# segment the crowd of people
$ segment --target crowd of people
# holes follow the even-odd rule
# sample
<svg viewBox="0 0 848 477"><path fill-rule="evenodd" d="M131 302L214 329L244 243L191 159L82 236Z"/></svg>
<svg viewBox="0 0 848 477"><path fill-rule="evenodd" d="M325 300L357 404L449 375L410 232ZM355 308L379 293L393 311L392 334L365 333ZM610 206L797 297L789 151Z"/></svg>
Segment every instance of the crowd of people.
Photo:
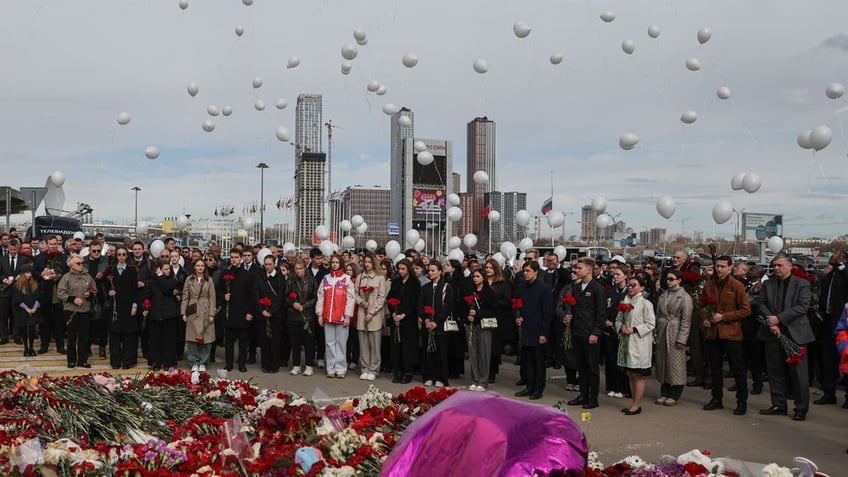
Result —
<svg viewBox="0 0 848 477"><path fill-rule="evenodd" d="M621 412L628 416L641 414L647 378L653 374L661 386L656 405L676 406L687 386L702 386L712 392L704 411L723 410L725 362L729 364L736 415L747 414L749 372L752 379L751 394L760 394L767 380L772 403L761 415L789 415L788 400L794 400L793 419L804 420L808 412L811 381L819 381L824 394L812 404L836 404L840 373L848 375L848 326L845 315L848 281L844 253L835 253L821 277L809 274L784 255L775 256L768 276L765 269L719 256L704 267L682 249L674 253L674 267L649 259L636 266L617 256L603 263L586 256L561 265L556 254L527 249L519 260L506 264L470 253L461 261L432 258L410 249L399 262L386 257L384 249L347 251L325 257L318 248L302 251L238 244L229 250L181 247L170 237L155 257L142 240L110 245L101 234L90 239L49 236L27 242L12 234L0 234L0 343L23 343L25 358L48 352L51 344L66 357L68 367L90 368L90 353L109 361L113 369L139 367L139 355L153 371L186 365L201 374L222 346L224 369L248 372L248 365L257 365L261 372L311 376L321 367L328 378L343 379L356 370L361 380L372 381L384 373L396 383L409 383L419 374L425 386L446 386L465 374L468 360L471 391L485 391L495 382L505 356L515 356L520 368L517 396L537 400L544 394L548 367L565 370L566 390L578 393L567 404L592 409L599 406L599 394L632 400ZM604 368L605 391L601 390L600 368Z"/></svg>

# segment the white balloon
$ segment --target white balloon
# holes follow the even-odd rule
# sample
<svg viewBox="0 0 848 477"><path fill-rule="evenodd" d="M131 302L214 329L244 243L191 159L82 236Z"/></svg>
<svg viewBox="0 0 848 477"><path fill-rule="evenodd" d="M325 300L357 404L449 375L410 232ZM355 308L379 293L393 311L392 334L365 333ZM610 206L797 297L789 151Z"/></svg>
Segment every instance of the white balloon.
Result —
<svg viewBox="0 0 848 477"><path fill-rule="evenodd" d="M85 240L85 233L80 231L78 231L73 234L73 239Z"/></svg>
<svg viewBox="0 0 848 477"><path fill-rule="evenodd" d="M364 222L357 226L355 230L356 234L360 235L364 235L367 232L368 228L368 223Z"/></svg>
<svg viewBox="0 0 848 477"><path fill-rule="evenodd" d="M626 54L631 55L635 50L635 43L630 39L626 39L622 42L621 47L622 49Z"/></svg>
<svg viewBox="0 0 848 477"><path fill-rule="evenodd" d="M381 84L375 93L376 95L381 96L385 95L387 91L387 87L385 85Z"/></svg>
<svg viewBox="0 0 848 477"><path fill-rule="evenodd" d="M185 10L188 8L189 4L188 0L180 0L179 3L179 7L181 10Z"/></svg>
<svg viewBox="0 0 848 477"><path fill-rule="evenodd" d="M447 203L452 206L459 206L461 202L459 195L455 193L452 193L447 195Z"/></svg>
<svg viewBox="0 0 848 477"><path fill-rule="evenodd" d="M364 223L364 218L360 215L356 214L351 217L350 221L353 227L358 227Z"/></svg>
<svg viewBox="0 0 848 477"><path fill-rule="evenodd" d="M522 209L516 212L515 217L515 223L521 227L525 227L529 224L531 217L528 211Z"/></svg>
<svg viewBox="0 0 848 477"><path fill-rule="evenodd" d="M300 65L300 60L298 56L294 56L289 58L287 64L287 68L292 69L290 68L295 68Z"/></svg>
<svg viewBox="0 0 848 477"><path fill-rule="evenodd" d="M253 4L253 0L242 0L243 4L246 6L251 6Z"/></svg>
<svg viewBox="0 0 848 477"><path fill-rule="evenodd" d="M199 88L198 84L194 82L190 82L187 86L187 90L188 94L192 97L194 97L198 94L199 90Z"/></svg>
<svg viewBox="0 0 848 477"><path fill-rule="evenodd" d="M150 243L149 250L150 254L154 257L158 257L165 248L164 241L157 239Z"/></svg>
<svg viewBox="0 0 848 477"><path fill-rule="evenodd" d="M783 239L779 236L776 235L769 238L767 244L768 249L772 252L776 254L780 252L784 248L784 243Z"/></svg>
<svg viewBox="0 0 848 477"><path fill-rule="evenodd" d="M563 262L565 260L567 253L567 248L561 245L557 245L554 249L553 252L557 257L560 262Z"/></svg>
<svg viewBox="0 0 848 477"><path fill-rule="evenodd" d="M499 251L507 260L511 262L514 258L516 254L517 250L516 246L510 241L504 241L500 246Z"/></svg>
<svg viewBox="0 0 848 477"><path fill-rule="evenodd" d="M762 185L762 181L759 175L755 173L747 173L743 179L742 185L744 190L749 193L755 193L760 189Z"/></svg>
<svg viewBox="0 0 848 477"><path fill-rule="evenodd" d="M65 175L60 171L54 171L49 178L52 185L58 188L62 187L65 181ZM158 150L157 153L158 156Z"/></svg>
<svg viewBox="0 0 848 477"><path fill-rule="evenodd" d="M428 151L423 151L418 153L416 157L419 164L426 166L432 164L434 160L433 154Z"/></svg>
<svg viewBox="0 0 848 477"><path fill-rule="evenodd" d="M231 115L232 113L232 107L228 105L227 105L223 107L221 112L223 116L227 117Z"/></svg>
<svg viewBox="0 0 848 477"><path fill-rule="evenodd" d="M419 239L414 245L413 248L418 252L422 252L426 247L426 243L423 239Z"/></svg>
<svg viewBox="0 0 848 477"><path fill-rule="evenodd" d="M515 36L519 38L526 38L530 34L531 30L530 26L520 21L519 21L514 24L513 29Z"/></svg>
<svg viewBox="0 0 848 477"><path fill-rule="evenodd" d="M219 115L219 110L217 106L213 105L209 105L208 107L207 105L207 113L211 116L215 117Z"/></svg>
<svg viewBox="0 0 848 477"><path fill-rule="evenodd" d="M465 255L461 249L454 249L449 252L447 256L448 260L455 260L459 262L463 261L465 257Z"/></svg>
<svg viewBox="0 0 848 477"><path fill-rule="evenodd" d="M348 75L352 69L352 65L346 62L341 65L341 71L343 75Z"/></svg>
<svg viewBox="0 0 848 477"><path fill-rule="evenodd" d="M371 80L367 83L366 87L367 91L372 92L376 92L379 88L380 84L379 81L375 80Z"/></svg>
<svg viewBox="0 0 848 477"><path fill-rule="evenodd" d="M743 180L746 174L745 172L738 172L731 178L731 186L732 190L742 190L743 186Z"/></svg>
<svg viewBox="0 0 848 477"><path fill-rule="evenodd" d="M366 240L365 248L370 251L372 251L372 252L376 250L378 246L378 244L375 240L371 239L367 241Z"/></svg>
<svg viewBox="0 0 848 477"><path fill-rule="evenodd" d="M413 146L413 148L414 152L419 153L427 150L427 148L426 144L422 141L414 141Z"/></svg>
<svg viewBox="0 0 848 477"><path fill-rule="evenodd" d="M368 42L367 38L362 40L357 40L357 44L360 46L366 46Z"/></svg>
<svg viewBox="0 0 848 477"><path fill-rule="evenodd" d="M477 170L479 171L474 172L473 177L472 176L474 183L479 184L487 184L489 181L489 176L487 172L481 170Z"/></svg>
<svg viewBox="0 0 848 477"><path fill-rule="evenodd" d="M384 113L385 114L390 116L396 114L399 110L395 105L391 103L388 103L384 105L382 109Z"/></svg>
<svg viewBox="0 0 848 477"><path fill-rule="evenodd" d="M448 243L448 248L451 249L455 249L459 248L462 244L462 239L456 236L454 236L449 238Z"/></svg>
<svg viewBox="0 0 848 477"><path fill-rule="evenodd" d="M286 254L290 251L294 251L296 250L296 246L291 242L287 242L283 244L283 253Z"/></svg>
<svg viewBox="0 0 848 477"><path fill-rule="evenodd" d="M698 118L697 112L693 110L688 110L681 114L680 121L685 124L691 124L695 122Z"/></svg>
<svg viewBox="0 0 848 477"><path fill-rule="evenodd" d="M555 53L550 56L549 60L551 64L555 65L559 65L563 60L563 54L561 53Z"/></svg>
<svg viewBox="0 0 848 477"><path fill-rule="evenodd" d="M257 77L252 80L252 86L254 89L258 89L259 88L263 85L263 81L261 77Z"/></svg>
<svg viewBox="0 0 848 477"><path fill-rule="evenodd" d="M797 143L801 148L806 149L812 149L811 138L812 130L801 131L797 137Z"/></svg>
<svg viewBox="0 0 848 477"><path fill-rule="evenodd" d="M533 247L533 241L530 237L526 237L522 239L519 242L518 246L519 250L524 251Z"/></svg>
<svg viewBox="0 0 848 477"><path fill-rule="evenodd" d="M557 211L551 211L547 216L547 222L550 227L555 228L562 226L564 222L564 217L562 213Z"/></svg>
<svg viewBox="0 0 848 477"><path fill-rule="evenodd" d="M358 41L362 41L366 39L366 33L365 31L360 29L356 29L355 31L354 29L353 35L354 39Z"/></svg>
<svg viewBox="0 0 848 477"><path fill-rule="evenodd" d="M136 234L139 235L146 235L149 229L149 225L146 221L142 221L137 224L136 229Z"/></svg>
<svg viewBox="0 0 848 477"><path fill-rule="evenodd" d="M356 58L358 54L358 49L355 45L347 44L342 47L341 52L342 57L347 60L352 60Z"/></svg>
<svg viewBox="0 0 848 477"><path fill-rule="evenodd" d="M334 244L328 240L322 240L320 244L319 243L319 248L324 256L330 256L334 254L336 250Z"/></svg>
<svg viewBox="0 0 848 477"><path fill-rule="evenodd" d="M410 229L405 233L406 246L412 246L419 240L420 236L419 232L414 229Z"/></svg>
<svg viewBox="0 0 848 477"><path fill-rule="evenodd" d="M418 62L418 59L416 55L408 51L402 58L402 64L408 68L412 68L416 66Z"/></svg>
<svg viewBox="0 0 848 477"><path fill-rule="evenodd" d="M604 196L599 196L592 199L591 204L592 209L599 214L604 213L607 207L607 200Z"/></svg>
<svg viewBox="0 0 848 477"><path fill-rule="evenodd" d="M488 69L488 64L486 60L484 59L476 59L473 63L473 70L479 74L483 74L487 73Z"/></svg>
<svg viewBox="0 0 848 477"><path fill-rule="evenodd" d="M177 218L176 223L178 229L181 230L185 229L189 224L189 220L187 216L185 215L181 215L181 216Z"/></svg>
<svg viewBox="0 0 848 477"><path fill-rule="evenodd" d="M495 223L499 221L501 217L500 212L496 211L490 211L488 215L488 218L490 222Z"/></svg>
<svg viewBox="0 0 848 477"><path fill-rule="evenodd" d="M249 229L255 226L255 219L251 217L246 217L242 220L242 224L245 229Z"/></svg>
<svg viewBox="0 0 848 477"><path fill-rule="evenodd" d="M235 32L238 37L240 37L243 35L244 31L244 27L240 25L237 25L235 28Z"/></svg>
<svg viewBox="0 0 848 477"><path fill-rule="evenodd" d="M619 146L624 150L631 150L639 143L639 138L636 134L627 132L621 135L619 141Z"/></svg>
<svg viewBox="0 0 848 477"><path fill-rule="evenodd" d="M649 37L655 39L659 37L660 35L660 28L655 25L650 25L648 28L648 33Z"/></svg>
<svg viewBox="0 0 848 477"><path fill-rule="evenodd" d="M686 68L691 71L696 71L700 70L701 67L700 62L698 59L693 57L686 60Z"/></svg>
<svg viewBox="0 0 848 477"><path fill-rule="evenodd" d="M145 150L144 154L148 159L153 160L157 159L159 156L160 152L157 146L148 146Z"/></svg>
<svg viewBox="0 0 848 477"><path fill-rule="evenodd" d="M213 132L215 128L215 123L210 119L208 119L202 122L202 129L207 132Z"/></svg>
<svg viewBox="0 0 848 477"><path fill-rule="evenodd" d="M355 247L355 237L349 235L342 238L342 247L347 249Z"/></svg>
<svg viewBox="0 0 848 477"><path fill-rule="evenodd" d="M676 204L674 200L671 196L662 196L657 200L656 207L657 212L665 219L670 219L673 215L676 209Z"/></svg>
<svg viewBox="0 0 848 477"><path fill-rule="evenodd" d="M282 110L286 108L287 106L287 100L284 98L279 98L278 100L277 98L275 105L277 109Z"/></svg>
<svg viewBox="0 0 848 477"><path fill-rule="evenodd" d="M832 130L827 126L821 125L813 129L810 136L810 145L814 150L819 151L827 147L830 143L832 139Z"/></svg>
<svg viewBox="0 0 848 477"><path fill-rule="evenodd" d="M393 259L399 255L401 251L401 246L396 240L391 240L386 243L385 248L387 258Z"/></svg>
<svg viewBox="0 0 848 477"><path fill-rule="evenodd" d="M276 136L279 141L284 142L288 142L290 139L290 134L289 130L285 127L279 127L276 131Z"/></svg>
<svg viewBox="0 0 848 477"><path fill-rule="evenodd" d="M467 234L463 237L463 243L466 247L470 249L476 246L476 245L478 241L477 236L471 233Z"/></svg>
<svg viewBox="0 0 848 477"><path fill-rule="evenodd" d="M613 11L605 11L600 14L600 19L606 23L610 23L614 21L616 17Z"/></svg>
<svg viewBox="0 0 848 477"><path fill-rule="evenodd" d="M601 228L605 228L611 226L613 221L612 219L609 215L604 213L605 214L598 215L595 222L597 227Z"/></svg>
<svg viewBox="0 0 848 477"><path fill-rule="evenodd" d="M835 82L828 85L826 89L826 96L831 99L838 99L842 97L844 93L844 86L840 83Z"/></svg>
<svg viewBox="0 0 848 477"><path fill-rule="evenodd" d="M712 212L712 216L714 221L718 224L723 224L728 221L731 217L733 213L733 208L732 204L728 201L720 201L713 206Z"/></svg>
<svg viewBox="0 0 848 477"><path fill-rule="evenodd" d="M254 106L257 111L262 111L265 109L265 105L263 100L256 100Z"/></svg>
<svg viewBox="0 0 848 477"><path fill-rule="evenodd" d="M462 210L458 207L454 206L447 209L446 214L447 219L451 222L456 222L462 219Z"/></svg>
<svg viewBox="0 0 848 477"><path fill-rule="evenodd" d="M506 262L506 260L504 256L501 252L496 252L492 257L499 265L502 269L503 268Z"/></svg>
<svg viewBox="0 0 848 477"><path fill-rule="evenodd" d="M352 228L353 227L351 222L350 221L345 219L339 222L339 227L342 231L346 232L350 232Z"/></svg>
<svg viewBox="0 0 848 477"><path fill-rule="evenodd" d="M322 240L326 240L329 238L330 234L328 228L324 225L323 224L316 227L314 232L318 239Z"/></svg>
<svg viewBox="0 0 848 477"><path fill-rule="evenodd" d="M260 250L256 255L259 263L264 263L264 259L269 255L271 255L271 251L268 247L264 247L260 249Z"/></svg>
<svg viewBox="0 0 848 477"><path fill-rule="evenodd" d="M731 90L729 87L725 86L720 86L722 87L719 87L716 94L719 99L726 100L730 98L731 94Z"/></svg>
<svg viewBox="0 0 848 477"><path fill-rule="evenodd" d="M117 118L117 123L120 125L127 125L131 120L130 114L127 112L120 112Z"/></svg>
<svg viewBox="0 0 848 477"><path fill-rule="evenodd" d="M709 41L712 35L711 30L709 27L703 27L698 31L697 35L698 43L703 44Z"/></svg>
<svg viewBox="0 0 848 477"><path fill-rule="evenodd" d="M412 121L410 117L408 116L400 116L398 119L399 126L408 127L412 126Z"/></svg>

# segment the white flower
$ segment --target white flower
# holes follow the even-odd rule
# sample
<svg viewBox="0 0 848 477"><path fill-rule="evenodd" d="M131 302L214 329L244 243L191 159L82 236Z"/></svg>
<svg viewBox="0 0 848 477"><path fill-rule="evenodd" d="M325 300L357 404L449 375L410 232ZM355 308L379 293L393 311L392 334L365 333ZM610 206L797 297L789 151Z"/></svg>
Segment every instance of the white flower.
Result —
<svg viewBox="0 0 848 477"><path fill-rule="evenodd" d="M316 433L320 436L330 435L336 431L336 430L332 423L325 417L323 417L320 425L316 427Z"/></svg>
<svg viewBox="0 0 848 477"><path fill-rule="evenodd" d="M635 455L631 455L623 459L621 462L627 463L631 468L636 469L646 467L650 465L640 457Z"/></svg>
<svg viewBox="0 0 848 477"><path fill-rule="evenodd" d="M381 391L373 385L370 385L367 391L363 395L359 397L359 402L355 409L356 412L362 412L372 407L384 408L392 404L392 394Z"/></svg>
<svg viewBox="0 0 848 477"><path fill-rule="evenodd" d="M699 464L703 466L708 469L711 469L711 459L707 456L704 455L699 449L694 449L681 455L677 458L677 463L684 465L691 462Z"/></svg>
<svg viewBox="0 0 848 477"><path fill-rule="evenodd" d="M597 451L590 451L587 458L587 465L589 468L596 469L600 470L606 467L601 463L599 459L599 455Z"/></svg>
<svg viewBox="0 0 848 477"><path fill-rule="evenodd" d="M214 390L209 392L205 395L206 398L211 399L216 399L220 397L221 396L221 392L218 388Z"/></svg>
<svg viewBox="0 0 848 477"><path fill-rule="evenodd" d="M356 473L354 468L350 466L344 466L339 468L326 467L322 472L322 476L327 477L353 477Z"/></svg>
<svg viewBox="0 0 848 477"><path fill-rule="evenodd" d="M762 468L762 473L763 477L791 477L793 476L792 472L788 468L780 466L775 463L771 463Z"/></svg>
<svg viewBox="0 0 848 477"><path fill-rule="evenodd" d="M307 400L301 397L298 397L290 402L289 405L292 406L300 406L305 404L309 404Z"/></svg>

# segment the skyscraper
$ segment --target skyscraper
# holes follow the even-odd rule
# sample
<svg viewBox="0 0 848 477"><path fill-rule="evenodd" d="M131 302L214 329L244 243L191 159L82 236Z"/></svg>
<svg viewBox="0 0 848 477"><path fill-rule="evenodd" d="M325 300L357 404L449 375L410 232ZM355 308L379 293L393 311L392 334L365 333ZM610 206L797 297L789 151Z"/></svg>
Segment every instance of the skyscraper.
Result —
<svg viewBox="0 0 848 477"><path fill-rule="evenodd" d="M473 197L471 209L463 212L472 216L474 220L471 232L479 234L485 230L482 214L485 204L485 194L497 190L496 147L496 123L484 116L476 118L467 124L467 169L466 173L467 181L466 191ZM475 184L473 177L476 171L485 171L489 177L488 184Z"/></svg>
<svg viewBox="0 0 848 477"><path fill-rule="evenodd" d="M361 235L352 230L351 235L358 238L357 243L358 248L364 246L365 240L375 239L381 244L389 240L388 227L390 213L391 193L389 189L380 186L366 187L359 185L350 186L343 192L342 211L339 220L348 219L354 215L361 215L368 226L365 233Z"/></svg>
<svg viewBox="0 0 848 477"><path fill-rule="evenodd" d="M495 191L485 195L486 202L490 204L490 209L500 213L500 222L492 223L485 219L485 228L491 227L491 238L493 246L493 250L497 250L500 243L508 240L516 243L527 235L525 228L518 226L515 220L515 216L518 210L526 209L527 194L523 192L503 192Z"/></svg>
<svg viewBox="0 0 848 477"><path fill-rule="evenodd" d="M322 96L317 94L300 94L297 99L296 113L295 148L295 172L296 218L297 234L300 240L306 239L309 244L316 227L324 223L325 169L326 158L322 151Z"/></svg>
<svg viewBox="0 0 848 477"><path fill-rule="evenodd" d="M390 179L391 199L390 222L402 225L403 219L403 193L405 186L404 182L406 176L404 140L414 138L414 112L404 107L391 117L390 156Z"/></svg>
<svg viewBox="0 0 848 477"><path fill-rule="evenodd" d="M443 249L445 244L445 236L450 236L454 224L446 220L447 195L453 192L450 172L452 168L452 141L415 138L406 138L403 143L404 159L402 165L403 174L400 192L401 208L400 235L404 237L405 231L415 228L427 244L427 251L438 251ZM432 162L424 165L417 161L418 154L414 150L415 141L421 141L433 158ZM392 195L396 194L395 185L392 183Z"/></svg>

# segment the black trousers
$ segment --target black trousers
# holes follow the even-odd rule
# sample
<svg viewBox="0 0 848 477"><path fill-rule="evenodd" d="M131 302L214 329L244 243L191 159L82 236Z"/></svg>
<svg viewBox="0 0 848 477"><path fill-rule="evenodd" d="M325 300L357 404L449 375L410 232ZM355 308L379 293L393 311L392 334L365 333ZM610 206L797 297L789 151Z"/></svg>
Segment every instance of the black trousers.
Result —
<svg viewBox="0 0 848 477"><path fill-rule="evenodd" d="M301 347L303 348L306 366L314 366L315 354L315 333L314 326L309 329L313 332L308 334L304 328L304 323L296 322L288 322L287 325L289 337L291 341L292 359L292 366L301 366Z"/></svg>
<svg viewBox="0 0 848 477"><path fill-rule="evenodd" d="M427 352L428 334L426 331L423 335L424 341L424 359L422 367L422 373L424 381L430 380L437 381L441 381L446 387L448 384L449 360L449 337L445 334L435 334L434 337L436 351L432 352Z"/></svg>
<svg viewBox="0 0 848 477"><path fill-rule="evenodd" d="M177 323L177 329L175 339L175 352L176 360L180 361L184 359L185 349L186 323L178 316Z"/></svg>
<svg viewBox="0 0 848 477"><path fill-rule="evenodd" d="M546 348L543 344L536 346L521 346L522 369L524 370L524 376L527 382L527 388L533 394L540 394L544 391L546 379L545 352Z"/></svg>
<svg viewBox="0 0 848 477"><path fill-rule="evenodd" d="M78 312L64 311L64 318L67 325L68 340L67 353L67 360L69 364L82 364L88 362L90 321L91 312Z"/></svg>
<svg viewBox="0 0 848 477"><path fill-rule="evenodd" d="M783 349L778 341L775 339L764 342L766 357L766 363L769 379L769 385L771 404L787 410L787 398L791 390L795 398L795 410L807 413L809 406L809 380L807 356L802 356L800 364L786 364Z"/></svg>
<svg viewBox="0 0 848 477"><path fill-rule="evenodd" d="M138 334L134 332L119 333L113 332L110 335L110 363L112 367L133 366L137 363L138 355Z"/></svg>
<svg viewBox="0 0 848 477"><path fill-rule="evenodd" d="M835 328L832 318L828 313L823 319L821 326L823 331L820 341L822 372L822 389L826 395L835 395L837 391L837 387L839 378L839 367L840 359L834 338L832 332ZM848 378L845 381L846 398L848 398Z"/></svg>
<svg viewBox="0 0 848 477"><path fill-rule="evenodd" d="M406 344L402 342L398 343L394 338L395 327L391 327L392 335L388 345L393 376L396 378L401 378L405 376L411 376L414 372L413 365L405 361L403 347Z"/></svg>
<svg viewBox="0 0 848 477"><path fill-rule="evenodd" d="M255 359L258 347L260 347L262 341L262 337L265 333L263 317L259 314L254 319L249 322L248 335L248 357Z"/></svg>
<svg viewBox="0 0 848 477"><path fill-rule="evenodd" d="M258 321L259 327L261 331L259 342L262 350L261 355L261 365L263 370L278 370L281 362L280 358L283 323L283 318L279 317L272 317L269 319L260 315Z"/></svg>
<svg viewBox="0 0 848 477"><path fill-rule="evenodd" d="M719 339L707 340L711 367L712 383L712 398L721 401L723 397L723 371L722 366L726 355L731 371L734 377L736 388L736 400L742 402L746 402L748 397L748 390L746 376L746 369L744 357L743 345L743 341L734 341Z"/></svg>
<svg viewBox="0 0 848 477"><path fill-rule="evenodd" d="M289 336L289 332L288 323L284 316L280 322L280 360L280 366L288 366L292 352L291 340Z"/></svg>
<svg viewBox="0 0 848 477"><path fill-rule="evenodd" d="M617 335L610 335L604 334L601 338L603 347L604 357L605 384L607 392L612 392L629 393L629 382L627 377L622 368L618 366L617 361L619 342Z"/></svg>
<svg viewBox="0 0 848 477"><path fill-rule="evenodd" d="M42 320L39 327L41 342L41 348L45 349L49 346L49 342L54 339L58 349L64 349L65 327L65 322L63 306L60 302L55 304L48 304L42 307Z"/></svg>
<svg viewBox="0 0 848 477"><path fill-rule="evenodd" d="M661 383L661 396L672 398L676 401L680 401L684 387L683 385L673 385L666 383Z"/></svg>
<svg viewBox="0 0 848 477"><path fill-rule="evenodd" d="M355 326L351 326L350 329L346 345L346 363L353 363L358 365L359 361L360 351L358 334L357 330Z"/></svg>
<svg viewBox="0 0 848 477"><path fill-rule="evenodd" d="M225 328L225 366L233 369L235 349L235 342L238 341L239 343L238 366L242 367L246 365L249 343L249 328Z"/></svg>
<svg viewBox="0 0 848 477"><path fill-rule="evenodd" d="M751 375L753 383L762 384L765 371L765 358L763 342L756 339L745 339L743 342L743 351L748 370Z"/></svg>
<svg viewBox="0 0 848 477"><path fill-rule="evenodd" d="M93 315L90 321L90 338L91 344L96 344L100 347L104 347L108 344L109 330L111 322L111 317L101 317L96 319Z"/></svg>
<svg viewBox="0 0 848 477"><path fill-rule="evenodd" d="M465 357L465 353L467 349L467 341L466 337L467 329L461 326L458 332L445 333L448 338L448 369L447 371L448 377L454 377L458 378L460 375L464 375Z"/></svg>
<svg viewBox="0 0 848 477"><path fill-rule="evenodd" d="M0 297L0 340L8 340L11 331L12 334L16 334L14 329L13 320L12 306L10 297Z"/></svg>
<svg viewBox="0 0 848 477"><path fill-rule="evenodd" d="M147 325L149 332L149 341L148 358L151 363L166 368L175 367L177 363L177 356L176 349L177 333L179 328L178 323L183 321L175 317L159 321L149 320Z"/></svg>
<svg viewBox="0 0 848 477"><path fill-rule="evenodd" d="M573 336L572 342L578 375L578 379L580 390L580 396L591 401L597 401L598 397L600 380L599 371L600 349L600 342L593 344L588 344L588 337L582 336Z"/></svg>

